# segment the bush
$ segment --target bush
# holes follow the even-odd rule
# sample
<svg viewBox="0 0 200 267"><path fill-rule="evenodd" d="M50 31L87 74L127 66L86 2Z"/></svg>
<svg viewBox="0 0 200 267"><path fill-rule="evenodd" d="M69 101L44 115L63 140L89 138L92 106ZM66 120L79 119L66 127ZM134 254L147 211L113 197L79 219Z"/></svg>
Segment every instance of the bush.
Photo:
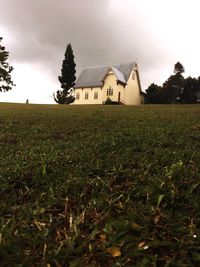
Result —
<svg viewBox="0 0 200 267"><path fill-rule="evenodd" d="M113 101L108 97L104 103L106 105L118 105L121 104L117 101Z"/></svg>

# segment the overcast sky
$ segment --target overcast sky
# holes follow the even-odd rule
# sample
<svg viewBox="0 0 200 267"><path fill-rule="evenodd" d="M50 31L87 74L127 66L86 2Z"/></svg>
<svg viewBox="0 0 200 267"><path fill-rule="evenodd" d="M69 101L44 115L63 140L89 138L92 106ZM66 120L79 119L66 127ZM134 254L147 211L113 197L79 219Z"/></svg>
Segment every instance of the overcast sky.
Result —
<svg viewBox="0 0 200 267"><path fill-rule="evenodd" d="M57 78L59 74L67 43L71 43L74 52L78 75L84 66L101 65L134 61L138 61L143 92L152 82L161 84L172 74L174 65L179 60L184 66L186 71L185 76L200 76L200 36L199 32L200 20L200 0L69 0L0 0L0 34L3 38L3 44L9 52L9 62L14 68L12 75L13 79L17 86L12 91L0 94L0 102L25 102L28 98L30 103L54 103L52 96L53 92L59 89L60 85Z"/></svg>

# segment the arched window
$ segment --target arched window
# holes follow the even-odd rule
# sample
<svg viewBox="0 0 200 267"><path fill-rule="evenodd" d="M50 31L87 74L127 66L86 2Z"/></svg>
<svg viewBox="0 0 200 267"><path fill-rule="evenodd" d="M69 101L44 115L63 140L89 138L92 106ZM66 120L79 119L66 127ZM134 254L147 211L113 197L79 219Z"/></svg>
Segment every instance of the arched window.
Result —
<svg viewBox="0 0 200 267"><path fill-rule="evenodd" d="M112 96L113 94L113 88L111 88L111 85L107 90L107 96Z"/></svg>

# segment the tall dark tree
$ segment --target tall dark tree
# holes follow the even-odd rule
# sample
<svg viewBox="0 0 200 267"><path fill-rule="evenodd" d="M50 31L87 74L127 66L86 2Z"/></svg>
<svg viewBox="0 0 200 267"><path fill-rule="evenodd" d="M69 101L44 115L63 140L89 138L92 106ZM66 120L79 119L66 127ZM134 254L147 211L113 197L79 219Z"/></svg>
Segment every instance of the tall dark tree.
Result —
<svg viewBox="0 0 200 267"><path fill-rule="evenodd" d="M170 104L171 103L180 103L181 96L183 92L184 88L184 78L182 75L183 71L184 73L184 68L182 64L179 62L177 62L174 67L174 75L172 75L164 82L162 90L162 103Z"/></svg>
<svg viewBox="0 0 200 267"><path fill-rule="evenodd" d="M72 44L68 44L65 52L64 59L62 65L61 72L61 76L58 77L59 83L60 81L62 90L58 90L56 93L56 97L54 94L54 99L56 103L61 104L69 104L73 102L74 102L75 99L73 95L72 96L73 88L74 84L75 86L76 75L75 77L76 72L76 68L75 70L76 65L74 61L74 57L73 52L71 45Z"/></svg>
<svg viewBox="0 0 200 267"><path fill-rule="evenodd" d="M0 37L0 92L4 91L4 92L12 89L12 86L14 86L14 84L11 78L11 73L13 69L13 67L9 65L7 61L9 54L10 53L6 51L4 46L1 45L2 37Z"/></svg>

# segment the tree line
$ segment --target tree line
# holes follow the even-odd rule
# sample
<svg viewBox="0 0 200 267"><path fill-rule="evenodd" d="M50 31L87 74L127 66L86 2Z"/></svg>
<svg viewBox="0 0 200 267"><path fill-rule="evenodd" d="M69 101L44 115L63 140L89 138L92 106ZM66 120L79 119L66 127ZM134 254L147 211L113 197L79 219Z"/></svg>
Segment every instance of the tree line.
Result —
<svg viewBox="0 0 200 267"><path fill-rule="evenodd" d="M200 77L196 78L189 77L185 78L183 76L183 72L184 74L185 70L183 66L180 62L177 62L174 66L174 74L169 77L163 84L162 86L158 86L157 84L153 83L146 89L145 102L147 104L176 104L174 103L181 104L191 104L200 103Z"/></svg>
<svg viewBox="0 0 200 267"><path fill-rule="evenodd" d="M189 77L185 78L183 77L184 69L183 65L178 61L174 66L174 73L164 82L162 86L153 83L146 89L145 98L145 104L173 104L177 103L182 104L189 104L200 103L200 77L196 78ZM53 93L53 97L56 103L61 104L68 104L73 103L75 99L73 95L73 88L75 84L76 76L76 65L74 61L74 56L71 44L68 44L65 51L64 58L62 63L61 74L58 78L61 85L61 89L56 91L57 94ZM5 91L11 90L14 84L11 78L11 74L13 67L9 65L7 61L9 54L9 52L5 50L5 47L1 45L2 37L0 37L0 92Z"/></svg>

